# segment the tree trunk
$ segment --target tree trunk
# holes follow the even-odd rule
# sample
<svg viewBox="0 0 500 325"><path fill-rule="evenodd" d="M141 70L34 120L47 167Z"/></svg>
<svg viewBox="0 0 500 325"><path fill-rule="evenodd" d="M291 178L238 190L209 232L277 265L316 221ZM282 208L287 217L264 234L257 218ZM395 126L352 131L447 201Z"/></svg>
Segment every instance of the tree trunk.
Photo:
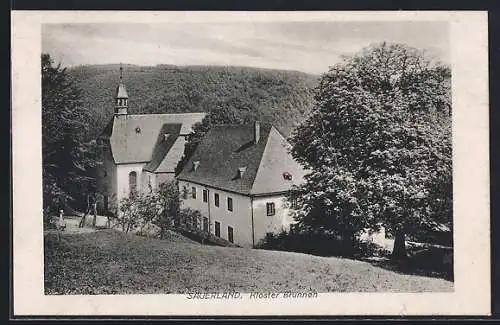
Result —
<svg viewBox="0 0 500 325"><path fill-rule="evenodd" d="M88 208L81 219L79 223L79 228L85 227L85 223L87 215L90 214L90 208Z"/></svg>
<svg viewBox="0 0 500 325"><path fill-rule="evenodd" d="M407 256L405 241L405 233L402 231L396 231L395 236L394 245L392 254L392 258L396 260L400 260L406 258Z"/></svg>
<svg viewBox="0 0 500 325"><path fill-rule="evenodd" d="M79 223L79 228L81 228L85 227L85 222L87 214L87 211L81 219Z"/></svg>
<svg viewBox="0 0 500 325"><path fill-rule="evenodd" d="M349 231L344 234L343 239L343 246L344 255L348 257L352 256L354 255L354 251L356 239L355 234L354 232Z"/></svg>
<svg viewBox="0 0 500 325"><path fill-rule="evenodd" d="M93 213L94 213L93 217L92 226L94 228L96 227L97 213L97 208L95 204L94 203L93 209Z"/></svg>

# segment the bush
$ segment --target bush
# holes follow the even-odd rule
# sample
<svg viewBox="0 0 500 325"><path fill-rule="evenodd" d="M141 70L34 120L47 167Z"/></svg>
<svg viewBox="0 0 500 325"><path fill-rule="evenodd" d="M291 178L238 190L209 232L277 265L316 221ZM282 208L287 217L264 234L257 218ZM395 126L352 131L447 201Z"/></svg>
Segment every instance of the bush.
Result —
<svg viewBox="0 0 500 325"><path fill-rule="evenodd" d="M290 251L322 256L358 257L380 255L384 254L383 250L376 244L357 241L353 242L349 240L346 240L338 235L326 233L302 231L294 232L281 231L280 233L267 233L264 239L259 242L256 248L284 251Z"/></svg>
<svg viewBox="0 0 500 325"><path fill-rule="evenodd" d="M179 205L179 196L176 181L165 183L160 184L159 189L148 193L138 192L130 197L124 198L119 203L121 213L111 218L115 221L114 223L120 226L124 232L132 231L138 234L154 234L161 238L166 231L174 226L174 221L178 215Z"/></svg>
<svg viewBox="0 0 500 325"><path fill-rule="evenodd" d="M257 244L257 248L285 251L291 251L324 256L345 256L347 251L344 241L333 235L321 234L315 234L308 232L292 232L282 231L279 233L267 233L264 239Z"/></svg>
<svg viewBox="0 0 500 325"><path fill-rule="evenodd" d="M184 208L186 209L181 209L176 219L175 223L177 227L187 231L194 232L202 232L201 224L202 226L202 220L203 216L201 214L199 210L193 210L189 208Z"/></svg>
<svg viewBox="0 0 500 325"><path fill-rule="evenodd" d="M453 245L453 231L442 231L422 230L408 236L410 240L425 243L445 246L452 247Z"/></svg>

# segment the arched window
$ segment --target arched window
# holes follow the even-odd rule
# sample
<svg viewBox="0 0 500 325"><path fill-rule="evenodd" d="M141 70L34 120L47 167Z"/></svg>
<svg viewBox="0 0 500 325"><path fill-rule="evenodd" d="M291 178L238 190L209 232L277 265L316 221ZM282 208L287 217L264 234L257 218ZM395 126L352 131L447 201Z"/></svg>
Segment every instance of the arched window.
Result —
<svg viewBox="0 0 500 325"><path fill-rule="evenodd" d="M129 183L130 197L134 196L137 192L137 173L134 171L133 171L129 173Z"/></svg>

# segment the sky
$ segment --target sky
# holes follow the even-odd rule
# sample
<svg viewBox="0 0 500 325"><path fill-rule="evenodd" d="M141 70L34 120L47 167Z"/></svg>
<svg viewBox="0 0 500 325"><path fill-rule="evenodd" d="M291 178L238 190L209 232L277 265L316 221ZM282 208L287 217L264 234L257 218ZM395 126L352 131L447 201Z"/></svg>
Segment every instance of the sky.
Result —
<svg viewBox="0 0 500 325"><path fill-rule="evenodd" d="M89 64L106 64L117 63L143 65L169 64L178 65L222 65L245 66L278 69L295 70L316 74L326 72L328 68L341 60L341 55L352 54L371 44L385 41L405 43L426 51L431 56L443 62L449 62L449 28L446 22L353 22L309 21L291 22L281 21L279 22L204 23L188 22L176 22L157 24L104 23L66 24L47 24L42 26L42 51L51 54L56 62L68 67Z"/></svg>

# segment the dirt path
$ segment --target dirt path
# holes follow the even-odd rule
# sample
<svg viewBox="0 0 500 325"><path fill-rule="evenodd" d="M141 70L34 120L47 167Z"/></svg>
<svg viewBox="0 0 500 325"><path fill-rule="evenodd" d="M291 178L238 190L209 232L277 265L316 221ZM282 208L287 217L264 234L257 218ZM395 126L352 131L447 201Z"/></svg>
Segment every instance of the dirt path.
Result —
<svg viewBox="0 0 500 325"><path fill-rule="evenodd" d="M100 230L90 226L89 224L94 216L87 216L86 224L83 228L79 228L79 224L81 220L81 216L65 216L64 219L66 223L66 229L62 232L68 234L91 233ZM107 217L103 216L97 216L97 226L107 221ZM48 230L44 233L57 233L57 230Z"/></svg>

